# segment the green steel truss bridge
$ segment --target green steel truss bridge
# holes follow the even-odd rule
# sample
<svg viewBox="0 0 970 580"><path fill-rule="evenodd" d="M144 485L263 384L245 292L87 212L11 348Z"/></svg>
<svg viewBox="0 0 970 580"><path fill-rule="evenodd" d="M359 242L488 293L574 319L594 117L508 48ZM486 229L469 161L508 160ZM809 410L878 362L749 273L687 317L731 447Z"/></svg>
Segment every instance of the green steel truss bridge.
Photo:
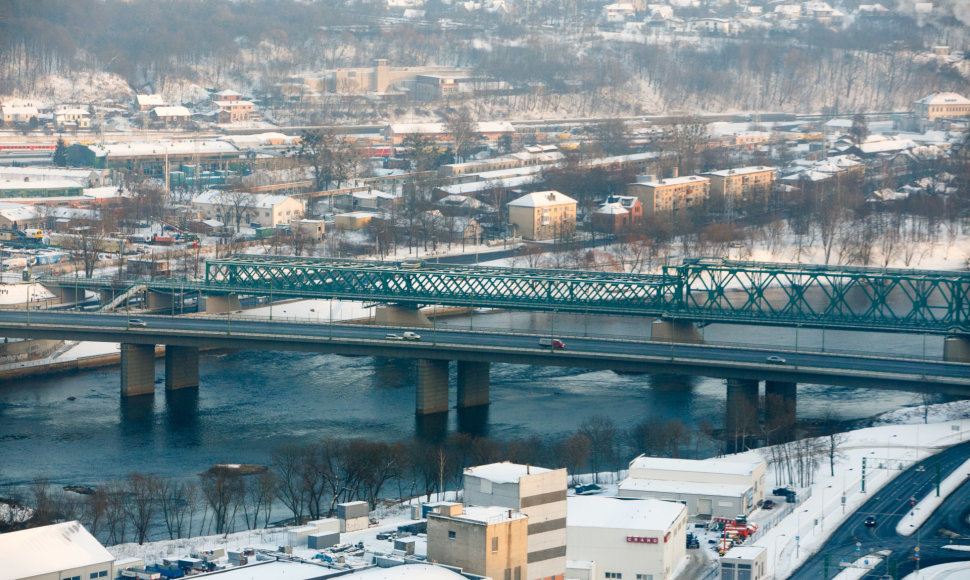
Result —
<svg viewBox="0 0 970 580"><path fill-rule="evenodd" d="M891 269L750 262L692 258L657 275L606 273L602 272L462 266L424 262L389 262L270 256L243 255L207 261L204 281L156 280L124 280L125 285L139 284L158 292L198 290L210 294L238 294L341 299L419 306L430 304L619 315L636 315L695 321L938 334L970 335L970 272ZM98 281L60 278L58 284L96 286Z"/></svg>

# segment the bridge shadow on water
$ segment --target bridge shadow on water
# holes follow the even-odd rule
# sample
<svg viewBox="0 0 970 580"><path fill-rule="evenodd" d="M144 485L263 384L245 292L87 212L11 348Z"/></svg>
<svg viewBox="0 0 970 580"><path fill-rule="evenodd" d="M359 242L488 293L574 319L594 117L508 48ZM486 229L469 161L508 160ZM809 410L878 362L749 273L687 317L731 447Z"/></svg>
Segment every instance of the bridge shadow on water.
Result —
<svg viewBox="0 0 970 580"><path fill-rule="evenodd" d="M201 442L199 419L199 387L165 391L166 421L166 434L172 442L179 446L198 446Z"/></svg>

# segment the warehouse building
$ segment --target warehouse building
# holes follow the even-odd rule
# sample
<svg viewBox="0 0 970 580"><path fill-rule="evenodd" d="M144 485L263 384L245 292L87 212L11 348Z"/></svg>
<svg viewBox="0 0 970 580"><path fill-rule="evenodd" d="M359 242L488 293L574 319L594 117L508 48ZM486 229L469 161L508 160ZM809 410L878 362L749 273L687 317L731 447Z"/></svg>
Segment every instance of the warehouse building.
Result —
<svg viewBox="0 0 970 580"><path fill-rule="evenodd" d="M626 498L649 498L680 502L687 507L688 515L705 518L714 517L733 517L753 511L764 498L766 467L765 461L753 461L745 459L724 459L692 460L649 457L641 455L630 463L629 476L618 485L618 496Z"/></svg>
<svg viewBox="0 0 970 580"><path fill-rule="evenodd" d="M571 496L568 500L568 512L567 577L579 580L605 580L609 579L664 580L672 577L686 556L686 536L687 516L685 507L679 503L649 499L629 500L613 497L591 496Z"/></svg>
<svg viewBox="0 0 970 580"><path fill-rule="evenodd" d="M0 580L70 580L109 579L114 578L113 564L115 559L77 520L47 526L0 534Z"/></svg>

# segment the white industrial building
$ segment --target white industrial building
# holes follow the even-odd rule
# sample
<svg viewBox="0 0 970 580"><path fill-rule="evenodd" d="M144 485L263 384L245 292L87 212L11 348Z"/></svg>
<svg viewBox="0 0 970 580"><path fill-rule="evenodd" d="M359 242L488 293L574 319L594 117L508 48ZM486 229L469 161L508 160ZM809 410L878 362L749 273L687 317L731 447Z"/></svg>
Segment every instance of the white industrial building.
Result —
<svg viewBox="0 0 970 580"><path fill-rule="evenodd" d="M764 500L765 491L766 463L758 460L721 458L702 460L693 460L649 457L641 455L630 463L629 476L618 485L618 496L628 498L649 498L680 502L687 506L688 515L706 518L713 517L733 517L750 513Z"/></svg>
<svg viewBox="0 0 970 580"><path fill-rule="evenodd" d="M501 462L464 469L464 500L468 505L499 506L520 511L528 516L528 555L527 580L549 579L562 580L566 566L566 509L567 474L565 469L552 470L544 468L505 462Z"/></svg>
<svg viewBox="0 0 970 580"><path fill-rule="evenodd" d="M646 499L627 499L598 496L571 496L568 501L567 536L567 577L578 580L628 579L633 580L665 580L672 577L686 557L686 537L687 515L685 507L680 503Z"/></svg>
<svg viewBox="0 0 970 580"><path fill-rule="evenodd" d="M115 559L77 520L47 526L0 534L0 580L18 580L107 579L114 578L113 564Z"/></svg>
<svg viewBox="0 0 970 580"><path fill-rule="evenodd" d="M730 549L720 560L720 571L722 580L764 580L767 576L766 568L767 556L767 551L764 547L756 546L737 546Z"/></svg>

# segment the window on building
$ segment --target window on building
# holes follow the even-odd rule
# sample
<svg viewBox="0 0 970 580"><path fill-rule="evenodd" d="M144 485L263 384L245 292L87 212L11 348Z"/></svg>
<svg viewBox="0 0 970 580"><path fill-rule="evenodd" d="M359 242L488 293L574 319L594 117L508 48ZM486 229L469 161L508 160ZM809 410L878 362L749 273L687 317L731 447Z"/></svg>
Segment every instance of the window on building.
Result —
<svg viewBox="0 0 970 580"><path fill-rule="evenodd" d="M636 576L637 580L653 580L653 575L651 574L637 574Z"/></svg>
<svg viewBox="0 0 970 580"><path fill-rule="evenodd" d="M493 553L498 552L499 548L499 539L496 535L496 537L493 537L491 543L492 543L491 550Z"/></svg>
<svg viewBox="0 0 970 580"><path fill-rule="evenodd" d="M456 537L456 532L454 531L449 531L448 534L448 538L451 539L455 539Z"/></svg>
<svg viewBox="0 0 970 580"><path fill-rule="evenodd" d="M92 572L91 574L90 572L89 578L94 579L98 577L98 573L96 572Z"/></svg>
<svg viewBox="0 0 970 580"><path fill-rule="evenodd" d="M107 570L103 570L98 573L99 577L106 577L108 574Z"/></svg>
<svg viewBox="0 0 970 580"><path fill-rule="evenodd" d="M512 580L511 569L505 569L504 574L504 579L507 580Z"/></svg>
<svg viewBox="0 0 970 580"><path fill-rule="evenodd" d="M514 570L514 580L522 580L521 566L517 566Z"/></svg>
<svg viewBox="0 0 970 580"><path fill-rule="evenodd" d="M608 579L622 579L622 573L614 572L606 572L605 574L605 578Z"/></svg>

